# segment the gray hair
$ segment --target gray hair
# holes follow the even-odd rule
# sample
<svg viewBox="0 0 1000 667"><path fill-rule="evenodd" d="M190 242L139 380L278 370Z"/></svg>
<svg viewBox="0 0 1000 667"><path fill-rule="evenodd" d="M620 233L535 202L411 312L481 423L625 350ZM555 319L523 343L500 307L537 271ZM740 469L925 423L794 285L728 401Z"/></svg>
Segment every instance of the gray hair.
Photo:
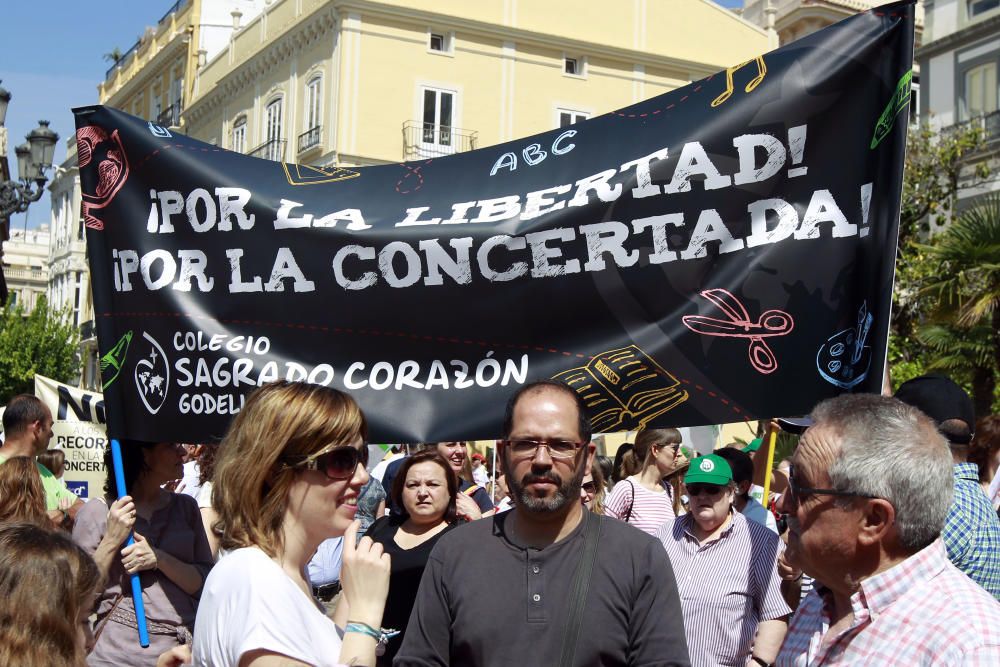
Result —
<svg viewBox="0 0 1000 667"><path fill-rule="evenodd" d="M953 488L952 458L946 441L929 418L916 409L896 399L872 394L848 394L824 401L815 407L811 415L817 425L832 429L840 438L841 452L828 471L833 489L871 495L888 500L895 509L895 521L901 544L913 554L932 543L941 533L952 498Z"/></svg>

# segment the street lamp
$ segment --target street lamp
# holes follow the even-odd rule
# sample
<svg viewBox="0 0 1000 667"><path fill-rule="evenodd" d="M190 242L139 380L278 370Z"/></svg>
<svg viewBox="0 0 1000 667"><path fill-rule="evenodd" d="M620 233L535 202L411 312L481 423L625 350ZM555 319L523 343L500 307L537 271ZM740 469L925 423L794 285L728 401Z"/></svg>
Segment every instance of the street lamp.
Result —
<svg viewBox="0 0 1000 667"><path fill-rule="evenodd" d="M16 147L15 152L17 158L18 180L8 180L0 172L0 221L6 221L12 214L25 212L29 205L42 197L47 179L45 171L51 168L58 136L49 127L49 121L39 120L39 126L26 135L27 143ZM0 129L4 124L7 108L12 95L0 86Z"/></svg>

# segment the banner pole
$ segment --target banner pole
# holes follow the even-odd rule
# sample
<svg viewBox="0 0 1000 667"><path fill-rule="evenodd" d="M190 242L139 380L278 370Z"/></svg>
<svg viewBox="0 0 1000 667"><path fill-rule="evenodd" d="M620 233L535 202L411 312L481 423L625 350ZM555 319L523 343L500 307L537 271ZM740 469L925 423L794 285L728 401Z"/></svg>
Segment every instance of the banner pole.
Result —
<svg viewBox="0 0 1000 667"><path fill-rule="evenodd" d="M492 461L491 482L491 500L495 506L497 504L496 499L496 483L495 483L497 472L497 443L494 441Z"/></svg>
<svg viewBox="0 0 1000 667"><path fill-rule="evenodd" d="M147 649L150 643L142 596L142 589L139 574L135 573L130 576L135 615L136 615L140 646ZM116 484L119 499L127 494L124 477L123 465L120 444L117 439L111 439L113 465ZM134 535L131 531L126 542L126 547L135 543Z"/></svg>
<svg viewBox="0 0 1000 667"><path fill-rule="evenodd" d="M765 472L766 472L763 487L763 504L766 509L769 505L769 497L772 475L776 438L778 429L773 421L769 421L768 426L767 449L767 458Z"/></svg>

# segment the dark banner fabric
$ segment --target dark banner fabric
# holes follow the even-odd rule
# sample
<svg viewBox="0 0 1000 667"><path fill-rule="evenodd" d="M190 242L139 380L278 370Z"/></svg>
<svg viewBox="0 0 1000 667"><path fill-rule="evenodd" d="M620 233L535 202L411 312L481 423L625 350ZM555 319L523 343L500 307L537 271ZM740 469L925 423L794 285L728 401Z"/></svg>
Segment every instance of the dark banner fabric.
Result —
<svg viewBox="0 0 1000 667"><path fill-rule="evenodd" d="M440 158L362 168L281 164L223 150L107 107L75 109L80 171L108 422L112 437L197 442L219 438L254 387L278 379L304 380L345 390L356 398L369 418L375 443L497 438L507 397L525 382L551 377L568 383L587 402L597 432L716 423L806 413L818 400L846 391L880 391L887 338L912 66L913 4L899 3L865 13L680 89L602 116L514 142ZM447 147L450 127L427 127L428 141Z"/></svg>

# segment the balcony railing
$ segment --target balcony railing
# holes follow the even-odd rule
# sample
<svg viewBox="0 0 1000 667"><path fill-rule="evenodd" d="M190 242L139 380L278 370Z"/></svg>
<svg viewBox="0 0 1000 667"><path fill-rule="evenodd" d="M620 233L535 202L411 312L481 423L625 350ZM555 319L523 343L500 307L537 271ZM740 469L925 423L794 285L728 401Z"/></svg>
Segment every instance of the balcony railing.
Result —
<svg viewBox="0 0 1000 667"><path fill-rule="evenodd" d="M298 152L303 152L320 144L321 138L321 126L316 126L299 135L298 140Z"/></svg>
<svg viewBox="0 0 1000 667"><path fill-rule="evenodd" d="M48 278L48 271L43 269L32 267L30 268L5 265L3 268L3 273L7 281L22 281L27 282L32 281L47 282Z"/></svg>
<svg viewBox="0 0 1000 667"><path fill-rule="evenodd" d="M162 127L177 127L180 123L180 114L182 110L181 103L178 101L170 105L159 114L156 119L156 124Z"/></svg>
<svg viewBox="0 0 1000 667"><path fill-rule="evenodd" d="M124 63L143 43L143 39L141 37L135 44L118 59L112 63L110 67L106 69L105 80L107 80L118 66ZM183 8L191 0L177 0L158 21L158 25L162 25L169 18L171 14Z"/></svg>
<svg viewBox="0 0 1000 667"><path fill-rule="evenodd" d="M269 140L248 153L250 156L273 161L284 162L285 140Z"/></svg>
<svg viewBox="0 0 1000 667"><path fill-rule="evenodd" d="M977 116L965 121L959 123L952 127L956 129L967 127L978 127L981 129L984 148L990 150L994 148L996 144L1000 143L1000 110Z"/></svg>
<svg viewBox="0 0 1000 667"><path fill-rule="evenodd" d="M450 126L411 120L403 123L404 160L425 159L443 156L477 149L478 132Z"/></svg>

